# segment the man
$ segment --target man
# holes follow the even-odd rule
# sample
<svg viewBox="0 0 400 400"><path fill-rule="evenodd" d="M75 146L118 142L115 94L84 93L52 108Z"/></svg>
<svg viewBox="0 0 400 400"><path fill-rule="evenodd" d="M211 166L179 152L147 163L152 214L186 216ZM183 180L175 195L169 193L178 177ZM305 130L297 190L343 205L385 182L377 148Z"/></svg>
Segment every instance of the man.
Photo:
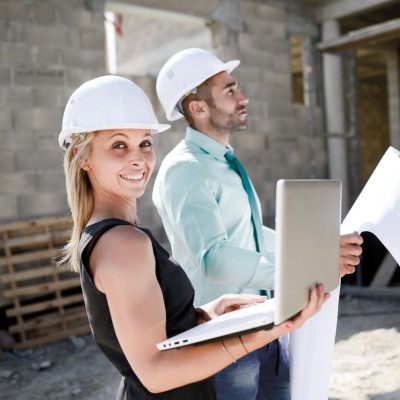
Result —
<svg viewBox="0 0 400 400"><path fill-rule="evenodd" d="M246 129L248 97L241 91L237 80L230 73L241 63L237 60L224 63L210 52L200 49L188 49L178 53L168 60L159 73L157 80L157 93L168 120L173 121L184 116L189 125L184 139L164 159L156 179L153 194L153 200L159 212L172 248L173 256L186 271L196 289L196 304L208 302L220 295L228 293L259 293L274 286L274 231L262 226L260 204L254 188L237 165L231 162L233 150L229 143L232 132ZM288 360L277 340L264 348L247 356L219 373L215 377L218 399L241 400L283 400L290 399ZM341 274L352 272L359 261L361 237L355 234L342 237Z"/></svg>

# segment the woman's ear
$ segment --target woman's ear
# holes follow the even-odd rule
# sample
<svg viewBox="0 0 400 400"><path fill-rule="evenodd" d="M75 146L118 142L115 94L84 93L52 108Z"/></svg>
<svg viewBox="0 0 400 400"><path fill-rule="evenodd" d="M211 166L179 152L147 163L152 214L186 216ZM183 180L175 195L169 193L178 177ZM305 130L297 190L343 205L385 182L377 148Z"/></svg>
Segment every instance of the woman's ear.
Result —
<svg viewBox="0 0 400 400"><path fill-rule="evenodd" d="M90 169L90 167L88 163L88 160L83 160L81 163L81 168L86 171L89 171Z"/></svg>

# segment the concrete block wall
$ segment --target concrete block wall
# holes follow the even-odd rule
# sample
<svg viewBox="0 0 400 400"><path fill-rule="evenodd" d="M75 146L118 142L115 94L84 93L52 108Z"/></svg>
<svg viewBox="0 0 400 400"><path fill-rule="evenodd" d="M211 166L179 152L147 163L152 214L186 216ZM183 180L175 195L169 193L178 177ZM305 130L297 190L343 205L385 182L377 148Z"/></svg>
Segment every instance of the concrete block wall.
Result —
<svg viewBox="0 0 400 400"><path fill-rule="evenodd" d="M359 83L359 99L360 141L362 160L361 158L362 168L362 186L366 183L381 158L386 151L390 144L389 112L388 105L388 89L386 84L363 81Z"/></svg>
<svg viewBox="0 0 400 400"><path fill-rule="evenodd" d="M57 138L61 125L63 109L68 98L74 89L86 80L105 73L103 11L92 11L85 8L83 0L48 0L39 2L34 0L1 0L0 5L0 188L0 221L21 219L29 217L66 214L67 210L62 163L62 153L57 144Z"/></svg>
<svg viewBox="0 0 400 400"><path fill-rule="evenodd" d="M46 215L67 213L62 166L62 153L58 148L56 139L60 129L63 109L71 92L84 81L105 73L104 33L102 7L96 7L95 11L87 10L83 0L48 0L39 2L32 0L0 0L0 136L0 221ZM242 0L238 3L244 31L232 34L234 39L227 40L226 33L214 34L215 46L229 42L229 46L221 52L227 57L233 55L243 62L235 71L245 93L250 97L248 130L234 133L232 143L255 184L261 199L265 221L273 225L275 209L275 185L278 178L308 178L309 156L306 107L292 102L290 67L289 33L308 34L312 23L300 24L301 17L295 9L285 7L286 1L265 3L251 0ZM219 2L194 2L196 8L190 11L192 2L185 2L183 8L175 1L125 1L129 3L194 14L209 17ZM175 121L170 131L159 135L156 140L158 166L164 156L185 136L185 121ZM152 179L147 192L139 202L139 216L143 224L154 230L161 237L164 229L151 201ZM161 122L167 122L155 93L154 78L128 76L142 87L149 97ZM323 140L317 139L319 177L324 177L325 155ZM316 109L317 131L321 131L321 111Z"/></svg>
<svg viewBox="0 0 400 400"><path fill-rule="evenodd" d="M277 180L281 178L309 178L309 148L306 106L293 103L292 98L289 33L299 28L292 26L294 20L290 9L249 1L240 1L240 8L245 24L245 31L239 35L239 58L243 61L236 73L243 89L250 99L249 106L249 125L247 131L233 134L233 145L237 147L237 152L245 164L261 198L264 220L268 224L273 225L275 212L275 188ZM325 159L323 141L318 139L317 146L319 150L318 171L319 177L324 177L325 169ZM315 115L317 123L317 132L321 131L321 113L318 108ZM309 32L299 30L298 34L305 35Z"/></svg>
<svg viewBox="0 0 400 400"><path fill-rule="evenodd" d="M277 3L273 6L250 0L240 0L239 5L240 18L243 22L244 30L236 35L236 46L232 45L233 40L225 38L226 32L222 29L213 32L215 52L226 61L231 57L241 59L241 65L232 73L239 79L242 89L249 97L249 123L246 131L233 133L232 144L256 187L262 203L264 222L273 227L275 212L275 189L277 180L281 178L309 178L309 141L307 127L307 111L305 105L293 104L291 83L289 34L293 33L306 35L315 34L316 29L311 29L313 21L304 24L304 19L298 9L287 8ZM161 134L155 140L158 161L156 166L155 175L162 158L185 136L186 123L182 120L172 122L171 130ZM154 215L151 197L152 179L147 191L139 203L138 214L143 225L150 226L158 237L163 241L163 229L158 215ZM326 178L326 156L324 140L322 136L322 113L320 107L315 112L316 130L319 136L316 140L318 178ZM164 114L154 92L154 83L149 80L145 84L142 78L132 77L139 84L143 83L146 92L152 101L160 121L167 122ZM172 2L163 2L161 7L175 11ZM200 15L206 16L210 11L204 3L204 10L198 10ZM152 1L152 7L161 6L161 2ZM189 2L184 5L189 7ZM222 50L221 43L225 46Z"/></svg>

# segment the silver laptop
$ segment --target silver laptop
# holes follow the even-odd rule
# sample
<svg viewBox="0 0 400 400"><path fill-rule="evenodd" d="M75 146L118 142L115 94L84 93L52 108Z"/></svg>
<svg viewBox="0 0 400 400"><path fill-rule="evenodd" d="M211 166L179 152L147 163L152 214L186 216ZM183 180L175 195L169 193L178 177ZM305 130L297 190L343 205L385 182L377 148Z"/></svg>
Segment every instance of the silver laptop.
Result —
<svg viewBox="0 0 400 400"><path fill-rule="evenodd" d="M166 350L183 346L208 342L263 329L267 330L291 318L304 308L308 302L310 289L319 283L324 283L326 292L330 292L339 285L340 224L341 220L341 182L337 180L290 180L284 179L277 182L276 201L276 244L275 297L262 303L242 307L235 311L220 316L157 344L158 350Z"/></svg>

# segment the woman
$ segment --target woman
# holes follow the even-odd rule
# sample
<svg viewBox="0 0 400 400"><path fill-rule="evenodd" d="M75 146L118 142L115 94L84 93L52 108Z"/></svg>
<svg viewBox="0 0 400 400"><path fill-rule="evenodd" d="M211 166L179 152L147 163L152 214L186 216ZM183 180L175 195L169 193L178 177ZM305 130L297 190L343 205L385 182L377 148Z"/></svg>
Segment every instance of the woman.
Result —
<svg viewBox="0 0 400 400"><path fill-rule="evenodd" d="M142 196L154 168L153 134L168 129L169 125L159 124L148 99L142 90L131 81L117 76L103 76L85 83L73 93L65 109L62 130L59 136L59 145L66 150L64 164L68 197L74 224L71 240L66 248L63 261L71 264L73 270L79 271L89 320L94 338L101 349L123 376L118 395L118 399L200 399L209 400L215 398L211 376L243 356L301 325L308 318L317 312L327 297L321 285L311 291L309 305L292 320L272 329L212 343L162 352L157 350L156 343L190 328L208 318L230 311L240 305L264 301L263 297L250 295L236 296L224 296L196 310L193 306L194 291L186 275L147 230L138 226L137 211L137 199Z"/></svg>

